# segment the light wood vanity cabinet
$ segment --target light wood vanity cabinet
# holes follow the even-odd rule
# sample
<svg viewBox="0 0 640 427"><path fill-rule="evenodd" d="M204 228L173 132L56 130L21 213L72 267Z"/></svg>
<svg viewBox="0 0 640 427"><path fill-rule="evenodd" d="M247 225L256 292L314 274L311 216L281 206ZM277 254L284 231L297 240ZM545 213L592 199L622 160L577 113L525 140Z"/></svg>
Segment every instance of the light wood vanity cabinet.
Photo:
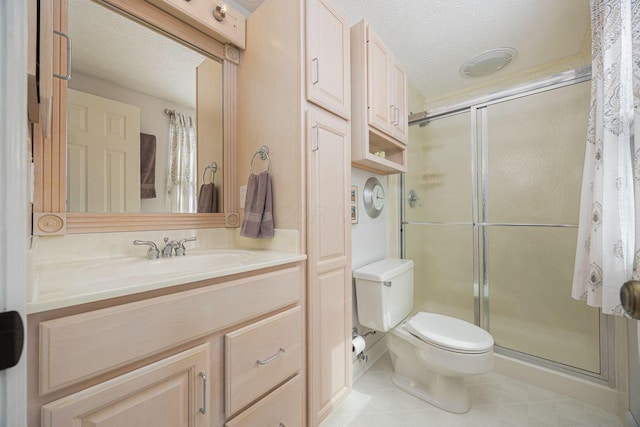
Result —
<svg viewBox="0 0 640 427"><path fill-rule="evenodd" d="M304 414L297 402L303 393L303 379L301 375L296 376L261 400L232 420L225 425L228 427L252 427L261 426L288 427L305 426Z"/></svg>
<svg viewBox="0 0 640 427"><path fill-rule="evenodd" d="M297 419L305 417L303 394L290 395L291 381L297 377L295 388L304 387L304 363L303 266L297 263L260 274L248 275L233 280L213 279L191 289L74 314L63 308L62 315L49 312L30 315L30 372L39 372L38 381L30 381L29 398L33 406L29 416L29 427L67 427L72 425L156 427L193 426L249 425L234 420L251 419L253 413L268 412L272 418ZM289 403L281 408L277 406L281 395L288 396Z"/></svg>
<svg viewBox="0 0 640 427"><path fill-rule="evenodd" d="M149 365L43 406L42 413L43 427L67 427L75 425L134 427L180 427L184 426L207 427L211 425L207 410L207 378L209 378L209 346L204 344Z"/></svg>
<svg viewBox="0 0 640 427"><path fill-rule="evenodd" d="M260 144L269 145L271 152L271 173L274 190L274 215L280 227L301 230L300 246L307 255L306 295L307 379L306 395L307 415L303 423L292 424L315 427L332 411L351 390L351 324L352 320L351 277L351 227L348 202L351 183L351 125L349 112L343 109L351 103L349 22L331 0L266 0L247 20L247 49L241 53L238 81L239 89L239 116L250 125L239 127L238 137L240 158L249 158ZM246 425L270 425L247 421ZM274 395L273 402L282 398Z"/></svg>
<svg viewBox="0 0 640 427"><path fill-rule="evenodd" d="M226 415L231 416L237 415L238 411L286 380L300 372L302 361L302 316L299 306L227 334L225 338L225 380L226 388L225 398Z"/></svg>
<svg viewBox="0 0 640 427"><path fill-rule="evenodd" d="M350 70L350 33L348 17L338 10L328 0L307 0L306 17L306 84L308 100L341 117L348 120L351 115Z"/></svg>
<svg viewBox="0 0 640 427"><path fill-rule="evenodd" d="M374 127L402 143L407 143L406 125L408 118L406 106L407 102L406 91L407 86L406 73L393 54L371 28L367 25L367 77L369 125Z"/></svg>
<svg viewBox="0 0 640 427"><path fill-rule="evenodd" d="M353 166L383 174L407 172L407 157L406 146L408 139L407 76L403 67L369 25L363 20L351 28L352 110L352 137L353 141L351 157Z"/></svg>

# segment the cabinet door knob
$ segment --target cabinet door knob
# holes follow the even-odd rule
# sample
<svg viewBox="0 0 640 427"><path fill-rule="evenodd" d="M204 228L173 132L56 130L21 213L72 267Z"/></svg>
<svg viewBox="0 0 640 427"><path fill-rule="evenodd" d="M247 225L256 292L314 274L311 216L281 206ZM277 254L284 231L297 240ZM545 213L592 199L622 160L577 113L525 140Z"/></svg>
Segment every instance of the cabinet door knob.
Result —
<svg viewBox="0 0 640 427"><path fill-rule="evenodd" d="M58 35L62 37L66 40L67 48L67 75L62 75L54 73L53 76L63 80L70 81L72 76L71 77L72 47L72 41L68 35L60 31L54 30L53 32Z"/></svg>
<svg viewBox="0 0 640 427"><path fill-rule="evenodd" d="M319 128L317 125L312 127L315 131L315 140L312 140L312 152L318 151L319 147Z"/></svg>
<svg viewBox="0 0 640 427"><path fill-rule="evenodd" d="M628 315L635 319L640 319L640 281L635 280L631 280L624 283L620 290L620 294L621 302L623 308Z"/></svg>
<svg viewBox="0 0 640 427"><path fill-rule="evenodd" d="M202 406L199 410L199 411L202 415L206 414L207 408L207 378L203 371L198 374L202 378L203 382L203 402Z"/></svg>
<svg viewBox="0 0 640 427"><path fill-rule="evenodd" d="M270 363L280 357L284 355L287 352L282 348L280 348L278 352L276 354L269 358L263 361L259 360L256 361L257 364L261 365L265 365Z"/></svg>
<svg viewBox="0 0 640 427"><path fill-rule="evenodd" d="M312 81L313 86L319 82L319 59L316 57L314 57L311 62L312 62L312 65L315 61L315 80Z"/></svg>

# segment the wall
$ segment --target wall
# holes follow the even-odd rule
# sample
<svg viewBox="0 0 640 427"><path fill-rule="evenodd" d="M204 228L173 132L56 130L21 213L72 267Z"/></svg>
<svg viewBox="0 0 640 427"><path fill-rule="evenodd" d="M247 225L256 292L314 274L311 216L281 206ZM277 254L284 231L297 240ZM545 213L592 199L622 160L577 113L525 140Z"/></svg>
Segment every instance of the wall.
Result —
<svg viewBox="0 0 640 427"><path fill-rule="evenodd" d="M389 218L394 216L393 210L396 205L389 196L389 185L387 177L352 167L352 185L358 186L358 223L352 225L352 270L389 256ZM377 177L384 188L387 201L381 214L376 218L370 218L364 209L363 196L364 185L369 177ZM357 297L354 281L353 286L353 327L357 327L360 335L371 329L365 328L358 322L357 311ZM368 350L385 336L381 332L365 338ZM357 375L358 365L354 369L355 376Z"/></svg>
<svg viewBox="0 0 640 427"><path fill-rule="evenodd" d="M218 61L207 58L196 68L197 94L197 115L196 119L198 148L197 155L197 176L198 188L205 183L210 183L210 175L208 171L202 182L204 168L215 161L218 167L214 179L214 183L217 189L218 200L223 200L223 185L222 181L223 173L223 129L220 125L223 121L223 109L222 66ZM218 212L222 212L222 206L218 205Z"/></svg>
<svg viewBox="0 0 640 427"><path fill-rule="evenodd" d="M247 50L241 51L238 73L238 111L239 123L237 136L238 176L239 186L245 185L249 170L249 164L255 152L263 145L269 146L272 185L274 222L276 229L300 230L300 250L306 253L305 217L306 179L304 145L305 135L304 122L302 77L304 73L304 62L302 54L304 12L299 2L291 2L287 0L272 0L269 7L260 7L247 19ZM263 170L265 161L255 160L255 170Z"/></svg>
<svg viewBox="0 0 640 427"><path fill-rule="evenodd" d="M68 86L71 88L140 107L141 111L141 132L155 135L157 143L156 150L156 190L157 198L141 200L141 212L165 212L165 195L168 158L169 124L169 117L164 113L164 109L169 109L189 115L195 118L195 109L129 89L88 75L75 72Z"/></svg>
<svg viewBox="0 0 640 427"><path fill-rule="evenodd" d="M0 311L18 310L26 326L25 306L27 283L27 211L27 191L25 178L27 174L27 151L26 147L28 139L27 98L27 2L3 2L0 8L0 38L2 45L0 52L0 141L0 178L3 184L3 190L0 194L0 289ZM27 369L24 349L22 358L17 366L0 372L0 426L20 426L26 424L26 385Z"/></svg>

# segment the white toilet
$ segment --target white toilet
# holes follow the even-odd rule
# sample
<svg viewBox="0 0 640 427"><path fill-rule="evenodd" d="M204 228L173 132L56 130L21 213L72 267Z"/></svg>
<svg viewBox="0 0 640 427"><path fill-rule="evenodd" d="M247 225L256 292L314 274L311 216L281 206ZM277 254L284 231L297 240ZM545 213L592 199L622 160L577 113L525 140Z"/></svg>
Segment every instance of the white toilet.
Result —
<svg viewBox="0 0 640 427"><path fill-rule="evenodd" d="M471 403L464 380L465 376L487 373L493 366L493 338L488 332L468 322L442 315L420 312L411 317L407 317L413 307L413 260L383 259L355 270L353 274L356 282L356 297L359 321L362 325L386 333L387 346L391 355L394 372L392 379L395 385L411 394L440 408L455 413L463 413L469 410Z"/></svg>

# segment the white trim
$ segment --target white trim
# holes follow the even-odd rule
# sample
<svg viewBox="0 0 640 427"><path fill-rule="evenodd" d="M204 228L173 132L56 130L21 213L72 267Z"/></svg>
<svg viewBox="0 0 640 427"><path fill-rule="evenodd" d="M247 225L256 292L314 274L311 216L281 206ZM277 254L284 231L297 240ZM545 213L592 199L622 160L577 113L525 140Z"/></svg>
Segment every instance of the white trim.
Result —
<svg viewBox="0 0 640 427"><path fill-rule="evenodd" d="M28 120L27 115L27 1L5 1L0 8L0 180L3 184L3 189L0 193L0 272L0 311L14 310L20 313L26 325L25 308L27 281L26 244L28 236L27 221L27 152L26 148ZM18 366L0 372L0 425L13 426L26 426L26 349L24 349Z"/></svg>
<svg viewBox="0 0 640 427"><path fill-rule="evenodd" d="M494 354L495 364L494 368L496 372L527 383L547 389L552 391L598 407L614 414L618 413L617 400L617 390L613 388L587 380L522 361L499 354Z"/></svg>

